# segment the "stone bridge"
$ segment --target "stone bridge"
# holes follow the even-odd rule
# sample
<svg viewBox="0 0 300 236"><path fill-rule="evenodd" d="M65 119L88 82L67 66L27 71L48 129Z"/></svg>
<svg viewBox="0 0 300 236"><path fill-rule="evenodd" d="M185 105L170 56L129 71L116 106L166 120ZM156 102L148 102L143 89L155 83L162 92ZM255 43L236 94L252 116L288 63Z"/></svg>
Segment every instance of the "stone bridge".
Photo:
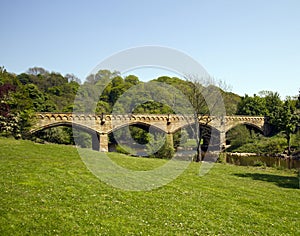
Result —
<svg viewBox="0 0 300 236"><path fill-rule="evenodd" d="M92 134L93 140L93 150L108 151L108 135L116 130L130 125L134 125L150 127L154 127L164 132L168 135L170 140L173 140L173 134L177 131L190 125L194 124L197 119L192 115L175 115L141 114L119 115L106 115L86 114L64 113L36 113L36 123L31 132L32 133L49 128L59 126L72 126L86 131ZM210 127L218 131L219 137L219 146L223 148L226 143L226 132L227 132L234 127L240 124L248 125L258 130L265 135L266 135L270 132L266 117L243 116L227 116L221 117L203 116L199 116L198 121L201 125Z"/></svg>

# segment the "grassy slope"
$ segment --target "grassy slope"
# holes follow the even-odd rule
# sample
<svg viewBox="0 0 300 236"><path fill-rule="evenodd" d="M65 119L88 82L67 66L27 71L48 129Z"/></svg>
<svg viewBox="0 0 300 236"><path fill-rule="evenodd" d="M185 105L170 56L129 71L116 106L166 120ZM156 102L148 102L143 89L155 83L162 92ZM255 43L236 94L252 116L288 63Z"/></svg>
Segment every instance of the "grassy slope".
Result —
<svg viewBox="0 0 300 236"><path fill-rule="evenodd" d="M26 141L17 141L9 139L0 139L0 235L48 234L69 235L81 234L108 235L200 235L207 234L234 235L300 235L300 191L298 187L298 180L295 173L272 169L263 169L217 164L205 177L198 177L200 163L192 163L185 173L168 185L149 192L132 192L115 189L101 182L88 171L78 155L76 148L62 145L41 145ZM111 154L113 160L132 169L160 166L165 161L154 159L140 159Z"/></svg>

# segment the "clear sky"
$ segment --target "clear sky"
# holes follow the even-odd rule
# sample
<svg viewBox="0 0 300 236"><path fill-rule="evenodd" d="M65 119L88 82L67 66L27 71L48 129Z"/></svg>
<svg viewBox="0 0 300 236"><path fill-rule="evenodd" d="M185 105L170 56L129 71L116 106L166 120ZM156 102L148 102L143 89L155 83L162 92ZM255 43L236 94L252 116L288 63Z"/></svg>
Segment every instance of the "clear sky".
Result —
<svg viewBox="0 0 300 236"><path fill-rule="evenodd" d="M4 66L9 72L19 73L24 72L30 67L37 66L64 74L73 73L83 80L88 73L102 60L121 50L138 46L149 45L166 46L184 52L196 60L215 78L223 80L232 87L232 91L240 95L257 93L262 90L278 91L283 99L287 95L296 96L300 87L300 0L294 0L178 0L105 0L50 0L0 0L1 7L0 14L0 65Z"/></svg>

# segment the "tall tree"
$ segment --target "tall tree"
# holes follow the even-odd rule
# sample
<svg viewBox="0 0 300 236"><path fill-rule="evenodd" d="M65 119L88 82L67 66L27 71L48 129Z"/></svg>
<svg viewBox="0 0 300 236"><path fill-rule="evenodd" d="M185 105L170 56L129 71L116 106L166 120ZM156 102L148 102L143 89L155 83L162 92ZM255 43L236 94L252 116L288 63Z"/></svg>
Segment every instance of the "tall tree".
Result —
<svg viewBox="0 0 300 236"><path fill-rule="evenodd" d="M280 115L280 111L282 108L284 104L284 103L280 98L280 97L279 93L270 91L263 91L261 92L260 93L261 97L265 100L265 114L263 114L261 115L267 116L269 120L269 124L271 125L273 130L273 134L274 134L280 131L280 129L277 124L277 121Z"/></svg>
<svg viewBox="0 0 300 236"><path fill-rule="evenodd" d="M237 111L237 115L241 115L258 116L264 116L267 114L266 101L265 99L255 94L254 95L253 97L247 95L247 94L241 99L240 103L238 103Z"/></svg>
<svg viewBox="0 0 300 236"><path fill-rule="evenodd" d="M291 136L296 130L298 123L299 125L300 120L300 116L296 112L295 106L294 106L292 101L288 98L284 103L284 106L280 109L279 114L277 121L277 125L280 130L284 132L286 137L288 149L288 153L290 156L291 152Z"/></svg>
<svg viewBox="0 0 300 236"><path fill-rule="evenodd" d="M196 151L196 155L194 160L197 162L201 161L203 157L201 144L202 146L204 131L203 126L208 126L211 121L217 116L221 117L225 115L225 109L222 96L221 95L221 88L214 86L217 84L222 85L223 89L227 89L225 84L220 81L216 81L210 77L206 78L199 78L194 76L190 76L185 78L189 84L189 89L184 92L188 97L190 102L194 109L194 127L193 131L197 146Z"/></svg>

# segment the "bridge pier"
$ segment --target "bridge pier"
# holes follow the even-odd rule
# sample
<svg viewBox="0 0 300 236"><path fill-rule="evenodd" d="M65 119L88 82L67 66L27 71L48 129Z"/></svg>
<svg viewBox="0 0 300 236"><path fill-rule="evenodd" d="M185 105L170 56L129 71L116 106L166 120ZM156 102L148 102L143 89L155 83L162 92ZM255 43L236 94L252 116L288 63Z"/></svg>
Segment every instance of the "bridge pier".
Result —
<svg viewBox="0 0 300 236"><path fill-rule="evenodd" d="M171 147L174 147L173 134L171 133L167 133L166 136L166 143L167 141L169 145L170 144Z"/></svg>
<svg viewBox="0 0 300 236"><path fill-rule="evenodd" d="M108 134L106 133L102 133L98 136L100 137L99 141L100 139L100 152L108 152L108 139L109 141Z"/></svg>
<svg viewBox="0 0 300 236"><path fill-rule="evenodd" d="M226 132L224 131L220 131L220 151L223 151L225 149L226 145Z"/></svg>
<svg viewBox="0 0 300 236"><path fill-rule="evenodd" d="M99 136L97 132L96 132L91 135L92 137L92 150L99 151L100 147Z"/></svg>
<svg viewBox="0 0 300 236"><path fill-rule="evenodd" d="M97 151L104 152L108 152L108 135L107 133L103 133L99 134L98 133L94 133L93 135L92 133L92 149Z"/></svg>

